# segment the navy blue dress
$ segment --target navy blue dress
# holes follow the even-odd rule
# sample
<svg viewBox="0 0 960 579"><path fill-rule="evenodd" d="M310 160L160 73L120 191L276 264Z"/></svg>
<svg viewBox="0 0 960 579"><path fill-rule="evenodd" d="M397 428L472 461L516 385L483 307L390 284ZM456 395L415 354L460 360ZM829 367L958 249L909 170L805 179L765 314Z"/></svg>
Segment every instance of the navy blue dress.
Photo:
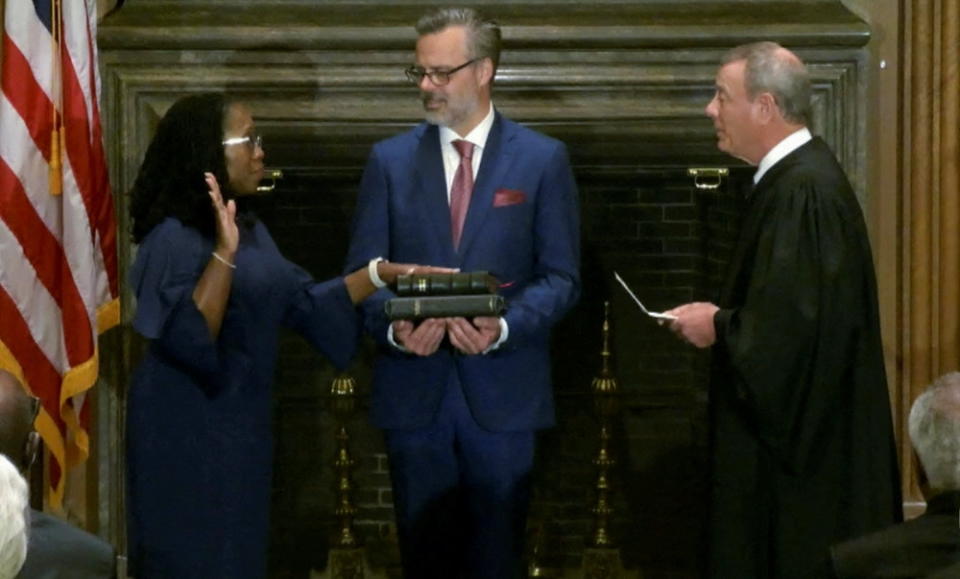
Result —
<svg viewBox="0 0 960 579"><path fill-rule="evenodd" d="M265 576L272 463L271 389L281 325L297 330L336 365L344 368L356 349L361 324L341 278L317 283L303 270L283 258L263 224L242 227L232 287L219 338L214 341L191 295L211 255L212 242L170 217L149 233L141 244L129 278L138 303L132 327L150 341L148 351L133 376L129 396L127 422L129 548L132 571L139 578L259 578Z"/></svg>

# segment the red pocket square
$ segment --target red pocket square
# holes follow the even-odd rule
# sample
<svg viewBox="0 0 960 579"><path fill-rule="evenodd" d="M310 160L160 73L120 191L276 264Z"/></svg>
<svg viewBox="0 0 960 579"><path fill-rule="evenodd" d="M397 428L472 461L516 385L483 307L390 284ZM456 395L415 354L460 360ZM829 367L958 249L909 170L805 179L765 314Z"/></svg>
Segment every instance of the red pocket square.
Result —
<svg viewBox="0 0 960 579"><path fill-rule="evenodd" d="M495 192L493 202L493 207L502 207L522 203L526 201L526 196L523 191L514 189L500 189Z"/></svg>

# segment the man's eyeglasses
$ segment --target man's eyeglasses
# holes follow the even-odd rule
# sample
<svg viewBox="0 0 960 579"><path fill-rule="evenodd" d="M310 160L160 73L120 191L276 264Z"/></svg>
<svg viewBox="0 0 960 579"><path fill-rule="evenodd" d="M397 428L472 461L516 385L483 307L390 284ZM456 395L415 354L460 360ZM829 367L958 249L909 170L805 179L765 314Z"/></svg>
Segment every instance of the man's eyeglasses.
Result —
<svg viewBox="0 0 960 579"><path fill-rule="evenodd" d="M258 148L263 149L262 136L259 134L245 136L228 138L222 141L223 146L246 144L248 149L253 153Z"/></svg>
<svg viewBox="0 0 960 579"><path fill-rule="evenodd" d="M421 67L415 66L408 67L405 71L406 78L418 86L422 81L424 77L429 77L430 81L436 86L443 86L448 84L452 75L458 71L482 59L478 58L474 58L457 67L450 69L438 69L429 71Z"/></svg>

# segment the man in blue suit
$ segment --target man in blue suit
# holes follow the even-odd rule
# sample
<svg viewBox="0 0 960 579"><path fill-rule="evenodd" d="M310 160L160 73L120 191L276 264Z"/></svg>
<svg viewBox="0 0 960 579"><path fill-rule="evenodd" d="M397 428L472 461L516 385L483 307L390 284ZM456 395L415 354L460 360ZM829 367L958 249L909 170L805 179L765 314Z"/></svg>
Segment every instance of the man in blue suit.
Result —
<svg viewBox="0 0 960 579"><path fill-rule="evenodd" d="M370 407L374 423L385 431L404 572L410 579L457 578L503 579L521 576L522 538L529 499L529 481L534 459L535 431L554 424L549 352L550 329L574 305L579 293L579 219L576 187L564 144L505 119L492 105L491 90L500 52L500 27L469 9L438 9L427 14L417 23L416 63L405 72L419 87L427 122L374 146L364 171L346 267L352 268L381 258L454 267L466 271L487 270L499 278L507 309L501 317L427 319L418 324L408 321L388 322L382 303L394 295L384 288L364 305L367 328L379 345Z"/></svg>

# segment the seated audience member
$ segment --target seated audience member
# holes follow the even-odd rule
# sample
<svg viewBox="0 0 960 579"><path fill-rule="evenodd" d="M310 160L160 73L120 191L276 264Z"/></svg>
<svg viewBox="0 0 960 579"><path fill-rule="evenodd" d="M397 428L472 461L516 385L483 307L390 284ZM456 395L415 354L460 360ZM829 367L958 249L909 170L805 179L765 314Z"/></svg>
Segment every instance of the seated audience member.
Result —
<svg viewBox="0 0 960 579"><path fill-rule="evenodd" d="M34 510L29 510L29 541L26 546L26 557L19 575L4 575L5 562L0 555L0 579L15 576L19 579L55 579L59 578L88 579L112 578L116 576L114 547L99 538L50 515ZM0 369L0 454L16 464L25 473L33 462L38 444L38 435L33 429L33 422L39 407L38 401L28 395L15 376ZM5 514L0 526L7 523ZM4 530L0 530L0 535L6 536ZM24 494L28 493L24 482ZM24 508L28 504L25 497Z"/></svg>
<svg viewBox="0 0 960 579"><path fill-rule="evenodd" d="M834 546L832 552L835 573L838 578L902 578L913 577L960 578L960 372L953 372L940 378L915 401L909 417L909 434L926 477L924 492L928 500L927 511L916 519Z"/></svg>
<svg viewBox="0 0 960 579"><path fill-rule="evenodd" d="M25 480L14 465L5 457L0 454L0 579L14 579L23 564L27 549L27 528L28 488Z"/></svg>

